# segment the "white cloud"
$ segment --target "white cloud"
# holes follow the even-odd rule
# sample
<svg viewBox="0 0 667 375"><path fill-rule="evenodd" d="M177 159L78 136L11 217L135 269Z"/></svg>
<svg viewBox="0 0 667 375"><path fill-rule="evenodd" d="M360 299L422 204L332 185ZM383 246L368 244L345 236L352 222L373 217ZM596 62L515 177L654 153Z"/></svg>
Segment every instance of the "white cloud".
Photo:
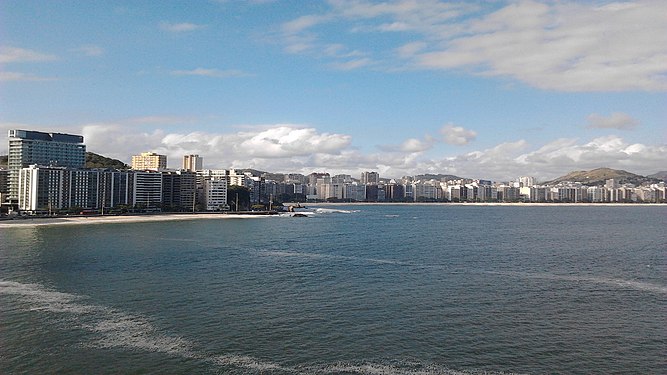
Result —
<svg viewBox="0 0 667 375"><path fill-rule="evenodd" d="M5 71L5 72L0 71L0 82L21 81L34 82L51 81L58 80L55 78L38 76L30 73L14 72L9 72Z"/></svg>
<svg viewBox="0 0 667 375"><path fill-rule="evenodd" d="M368 58L362 58L360 59L352 59L354 60L335 62L330 64L332 67L338 70L352 70L360 68L366 66L370 65L374 62Z"/></svg>
<svg viewBox="0 0 667 375"><path fill-rule="evenodd" d="M177 70L171 71L171 75L184 76L201 76L217 78L245 77L250 75L242 71L233 69L229 70L210 69L200 68L190 70Z"/></svg>
<svg viewBox="0 0 667 375"><path fill-rule="evenodd" d="M459 126L455 126L452 124L446 124L440 131L444 137L444 141L449 144L458 145L463 145L467 144L475 139L477 135L476 131L469 130Z"/></svg>
<svg viewBox="0 0 667 375"><path fill-rule="evenodd" d="M646 0L607 3L566 1L558 2L525 0L474 4L441 2L433 0L400 0L381 3L363 0L331 0L331 10L322 14L307 15L283 25L283 39L287 49L294 53L308 53L317 57L329 44L340 44L341 34L318 34L315 27L323 22L335 23L348 31L347 36L363 33L403 33L414 41L408 44L368 47L376 49L374 55L365 50L366 57L393 70L407 66L424 69L457 70L484 76L508 77L541 89L564 91L617 91L640 90L644 91L667 90L667 23L664 16L667 12L667 2ZM397 55L400 59L395 62L386 57ZM387 47L398 54L388 54L383 49Z"/></svg>
<svg viewBox="0 0 667 375"><path fill-rule="evenodd" d="M82 53L84 56L95 57L102 56L105 52L104 48L94 45L85 45L75 49L73 50L76 52Z"/></svg>
<svg viewBox="0 0 667 375"><path fill-rule="evenodd" d="M420 140L415 138L408 139L402 143L399 149L403 152L413 153L422 152L426 151L432 148L435 142L433 138L427 135L424 140Z"/></svg>
<svg viewBox="0 0 667 375"><path fill-rule="evenodd" d="M653 144L629 143L617 136L600 137L585 141L572 138L557 139L542 145L532 145L524 140L501 143L487 149L433 158L426 152L434 140L427 136L423 140L411 138L394 148L380 148L379 152L366 153L354 148L351 135L320 132L316 128L287 124L280 124L248 128L234 132L204 132L174 133L155 127L159 115L107 123L94 123L77 126L47 128L32 124L0 123L0 131L5 134L7 130L16 128L66 132L83 135L89 151L129 162L131 155L144 151L153 151L167 155L170 167L179 167L182 155L195 153L204 157L204 163L206 168L252 168L276 172L295 172L307 174L316 171L357 175L363 170L379 170L384 177L396 178L423 173L447 173L465 177L507 181L522 175L530 175L544 181L563 175L571 171L608 167L646 175L664 169L667 144ZM0 147L0 154L6 153L6 148ZM170 121L192 121L174 119Z"/></svg>
<svg viewBox="0 0 667 375"><path fill-rule="evenodd" d="M8 63L31 62L37 62L52 61L57 59L56 55L46 54L32 50L14 47L2 46L0 49L0 63Z"/></svg>
<svg viewBox="0 0 667 375"><path fill-rule="evenodd" d="M193 31L204 28L206 25L202 25L185 22L183 23L176 23L162 22L159 27L163 30L176 33L188 32Z"/></svg>
<svg viewBox="0 0 667 375"><path fill-rule="evenodd" d="M591 114L587 117L588 123L588 127L591 128L615 129L626 130L633 129L639 125L639 121L633 118L627 114L619 112L613 112L610 116L606 116L600 115L596 113Z"/></svg>

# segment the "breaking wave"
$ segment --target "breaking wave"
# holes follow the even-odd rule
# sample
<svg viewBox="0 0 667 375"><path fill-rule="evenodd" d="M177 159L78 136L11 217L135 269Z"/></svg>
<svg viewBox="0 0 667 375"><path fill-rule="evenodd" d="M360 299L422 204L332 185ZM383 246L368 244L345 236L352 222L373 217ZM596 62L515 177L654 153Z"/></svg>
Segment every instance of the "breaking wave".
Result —
<svg viewBox="0 0 667 375"><path fill-rule="evenodd" d="M500 374L483 371L457 371L439 365L416 362L388 360L388 361L348 363L343 362L287 366L274 362L240 354L229 354L211 355L197 348L197 344L177 335L161 332L144 316L124 312L117 309L85 302L89 297L51 290L39 284L29 284L0 280L0 297L10 296L16 299L20 308L32 313L51 313L68 323L64 329L81 329L91 334L91 341L87 346L100 349L119 348L161 353L175 357L199 360L225 372L264 374L331 374L400 375L433 375L438 374L451 375Z"/></svg>

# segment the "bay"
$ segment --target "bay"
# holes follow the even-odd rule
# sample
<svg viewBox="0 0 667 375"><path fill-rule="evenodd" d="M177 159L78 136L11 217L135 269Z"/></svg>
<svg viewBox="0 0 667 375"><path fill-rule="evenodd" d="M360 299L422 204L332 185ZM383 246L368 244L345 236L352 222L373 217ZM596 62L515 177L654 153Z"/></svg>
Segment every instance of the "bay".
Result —
<svg viewBox="0 0 667 375"><path fill-rule="evenodd" d="M663 206L557 206L352 205L312 208L308 218L285 217L13 228L0 230L0 373L196 373L329 374L620 373L665 373L667 336L664 326L667 297L666 254L667 209Z"/></svg>

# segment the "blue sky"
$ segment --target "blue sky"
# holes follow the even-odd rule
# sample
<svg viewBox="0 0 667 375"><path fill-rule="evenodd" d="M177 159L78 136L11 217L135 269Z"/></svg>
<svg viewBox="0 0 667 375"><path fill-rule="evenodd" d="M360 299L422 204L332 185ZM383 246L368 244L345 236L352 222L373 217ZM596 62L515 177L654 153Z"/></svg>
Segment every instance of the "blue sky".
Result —
<svg viewBox="0 0 667 375"><path fill-rule="evenodd" d="M575 170L610 167L648 175L667 167L667 1L509 1L475 2L334 0L330 1L57 1L3 0L0 4L0 131L17 128L84 134L88 150L129 162L131 155L147 150L168 154L170 167L178 167L183 153L202 154L206 168L255 168L277 172L314 172L349 173L356 177L363 170L379 171L384 178L423 173L449 173L466 177L509 180L524 174L548 179ZM0 153L6 153L7 143L1 143Z"/></svg>

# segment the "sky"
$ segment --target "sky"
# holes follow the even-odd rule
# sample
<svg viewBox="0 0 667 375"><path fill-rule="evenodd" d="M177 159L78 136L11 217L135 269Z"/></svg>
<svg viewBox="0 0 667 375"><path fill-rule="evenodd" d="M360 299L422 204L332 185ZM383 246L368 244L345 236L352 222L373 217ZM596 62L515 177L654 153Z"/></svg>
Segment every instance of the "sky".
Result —
<svg viewBox="0 0 667 375"><path fill-rule="evenodd" d="M363 171L376 171L388 179L425 173L453 174L463 177L509 181L525 175L545 180L576 170L609 167L646 175L667 169L667 1L469 1L401 0L391 1L341 0L319 1L222 0L158 1L66 1L1 0L0 5L0 131L20 129L83 134L88 151L129 162L133 154L150 151L167 155L170 168L179 168L184 154L200 154L206 168L252 168L274 172L307 174L320 171L358 175ZM0 154L7 153L7 142L0 142Z"/></svg>

